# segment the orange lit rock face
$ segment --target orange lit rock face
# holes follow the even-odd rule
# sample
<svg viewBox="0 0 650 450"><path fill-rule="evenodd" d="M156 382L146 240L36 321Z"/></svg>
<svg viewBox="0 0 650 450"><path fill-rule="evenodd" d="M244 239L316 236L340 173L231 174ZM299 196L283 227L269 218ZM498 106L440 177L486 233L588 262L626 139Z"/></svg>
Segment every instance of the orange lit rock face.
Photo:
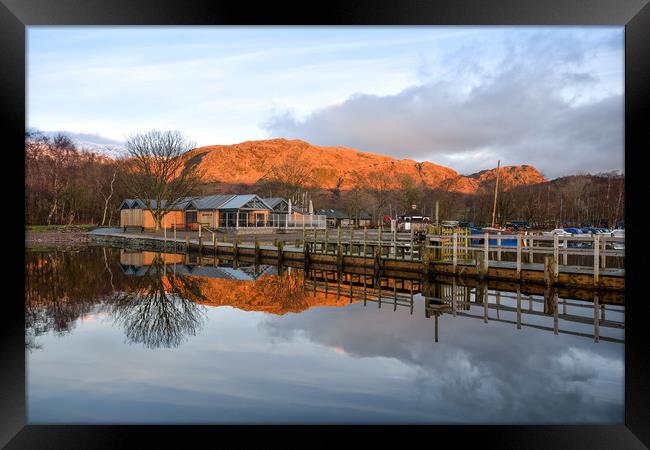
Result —
<svg viewBox="0 0 650 450"><path fill-rule="evenodd" d="M548 181L539 171L532 166L528 165L520 165L518 166L505 166L500 168L499 173L499 184L505 189L513 188L517 186L541 183ZM492 169L486 170L464 177L471 180L475 183L477 188L481 185L495 180L497 172L496 168Z"/></svg>
<svg viewBox="0 0 650 450"><path fill-rule="evenodd" d="M238 184L254 184L275 171L289 171L296 169L309 173L309 183L313 188L330 189L338 187L343 190L364 186L378 173L389 174L388 183L390 188L399 188L401 178L409 177L417 184L422 183L431 188L440 188L452 192L475 193L483 183L493 178L497 170L490 170L467 176L460 175L452 169L429 162L419 162L407 159L399 160L387 156L365 152L343 147L326 147L316 146L300 140L270 139L271 140L249 141L232 145L220 145L203 147L192 150L188 156L197 158L200 162L200 169L204 171L205 181ZM503 166L500 173L504 180L508 180L504 187L543 182L545 178L532 166Z"/></svg>
<svg viewBox="0 0 650 450"><path fill-rule="evenodd" d="M195 279L200 287L200 295L205 299L196 302L208 306L228 306L247 311L257 311L281 315L291 312L297 313L313 307L322 306L344 306L349 304L349 298L342 295L337 299L335 294L326 296L322 293L312 294L311 290L303 293L302 276L297 274L286 274L282 276L263 276L254 281L244 281L213 278L189 277Z"/></svg>

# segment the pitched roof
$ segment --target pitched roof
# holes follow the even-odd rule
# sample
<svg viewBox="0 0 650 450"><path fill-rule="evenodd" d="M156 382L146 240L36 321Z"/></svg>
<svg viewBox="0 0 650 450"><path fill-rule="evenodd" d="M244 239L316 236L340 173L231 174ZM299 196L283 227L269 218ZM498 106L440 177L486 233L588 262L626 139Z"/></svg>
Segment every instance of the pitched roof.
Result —
<svg viewBox="0 0 650 450"><path fill-rule="evenodd" d="M283 201L287 202L286 201L284 198L276 197L273 197L269 198L263 198L264 202L266 202L271 208L275 208L277 205Z"/></svg>
<svg viewBox="0 0 650 450"><path fill-rule="evenodd" d="M236 195L223 204L219 206L219 209L239 209L243 207L248 203L254 200L258 200L262 206L270 210L272 209L264 200L255 194L250 194L248 195Z"/></svg>
<svg viewBox="0 0 650 450"><path fill-rule="evenodd" d="M237 196L229 193L224 195L213 195L201 197L196 198L188 202L188 204L193 204L198 210L216 209L220 208L223 204Z"/></svg>
<svg viewBox="0 0 650 450"><path fill-rule="evenodd" d="M257 200L262 208L266 208L272 210L273 208L261 198L255 194L247 194L243 195L231 194L223 194L221 195L213 195L198 197L187 197L182 199L174 206L173 210L183 210L190 206L192 206L199 210L230 209L238 209L243 207L252 200ZM119 209L130 208L145 208L144 202L134 199L125 199L121 204ZM157 204L156 200L151 200L152 209L155 208ZM164 208L166 201L162 200L161 204Z"/></svg>

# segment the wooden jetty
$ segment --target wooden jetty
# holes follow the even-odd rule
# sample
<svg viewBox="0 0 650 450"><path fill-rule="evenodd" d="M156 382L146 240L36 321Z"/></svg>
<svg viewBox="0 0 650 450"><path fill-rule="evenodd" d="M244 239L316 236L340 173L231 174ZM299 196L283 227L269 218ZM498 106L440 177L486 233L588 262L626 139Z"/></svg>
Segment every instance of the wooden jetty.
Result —
<svg viewBox="0 0 650 450"><path fill-rule="evenodd" d="M267 264L298 268L332 270L362 275L371 275L376 279L387 277L416 280L431 275L458 277L470 279L533 284L544 287L573 288L623 292L625 287L624 250L616 250L614 245L624 242L623 238L606 235L574 236L547 236L527 234L471 235L460 229L430 234L421 239L411 231L407 233L377 229L339 229L302 230L302 238L292 242L284 242L277 239L271 244L258 241L243 243L237 238L232 242L218 242L214 233L194 239L177 239L152 235L119 233L91 234L93 241L111 245L176 253L198 253L198 258L235 260L255 264ZM515 240L516 245L504 245Z"/></svg>

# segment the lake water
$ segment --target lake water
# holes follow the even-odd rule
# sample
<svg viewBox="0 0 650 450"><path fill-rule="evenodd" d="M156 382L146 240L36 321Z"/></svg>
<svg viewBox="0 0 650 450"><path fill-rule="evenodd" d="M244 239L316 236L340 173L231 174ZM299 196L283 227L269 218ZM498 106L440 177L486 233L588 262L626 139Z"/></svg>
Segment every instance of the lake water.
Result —
<svg viewBox="0 0 650 450"><path fill-rule="evenodd" d="M423 283L389 279L381 294L356 276L344 276L339 285L335 274L286 269L279 275L276 267L241 267L188 264L183 256L97 247L70 251L26 251L26 294L27 410L29 424L270 423L428 423L433 424L624 423L624 306L603 298L596 302L545 295L498 291L483 285L446 284L431 279L422 296Z"/></svg>

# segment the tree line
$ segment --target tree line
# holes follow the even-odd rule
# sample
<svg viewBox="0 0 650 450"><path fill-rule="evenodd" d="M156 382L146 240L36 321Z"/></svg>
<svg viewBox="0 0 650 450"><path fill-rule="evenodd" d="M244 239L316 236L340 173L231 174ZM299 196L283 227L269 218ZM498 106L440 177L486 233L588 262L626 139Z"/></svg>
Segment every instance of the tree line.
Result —
<svg viewBox="0 0 650 450"><path fill-rule="evenodd" d="M153 131L129 136L126 142L126 152L123 158L112 159L95 152L80 149L63 133L52 137L32 130L25 132L25 224L69 225L73 224L119 225L118 209L124 198L141 199L152 215L158 228L165 212L175 207L182 198L195 196L200 192L201 174L196 161L187 160L186 154L195 144L178 131Z"/></svg>
<svg viewBox="0 0 650 450"><path fill-rule="evenodd" d="M440 220L463 220L479 225L491 224L495 180L484 181L474 195L455 192L452 178L435 189L408 175L395 176L381 171L353 175L350 180L340 180L332 189L323 189L318 186L319 174L313 173L300 154L285 161L281 167L275 167L254 186L216 185L203 184L198 162L184 157L194 144L178 132L153 131L131 136L126 140L126 157L115 159L80 149L64 134L51 137L32 131L26 132L25 149L25 224L81 224L114 225L119 223L118 207L124 198L142 198L158 224L167 209L177 204L180 198L207 194L256 192L261 195L291 198L294 205L306 209L310 199L315 210L323 208L342 209L354 218L369 213L375 225L402 214L421 214L433 217L434 205L437 201ZM495 218L500 225L515 220L527 220L532 226L547 227L574 225L615 226L624 216L624 176L616 173L602 173L597 175L583 174L559 178L545 183L514 186L507 180L500 180Z"/></svg>
<svg viewBox="0 0 650 450"><path fill-rule="evenodd" d="M116 161L94 152L82 151L66 136L62 134L51 137L29 130L25 137L25 220L28 225L39 224L56 225L83 224L114 224L119 219L116 214L123 193L118 182L118 165Z"/></svg>
<svg viewBox="0 0 650 450"><path fill-rule="evenodd" d="M455 179L446 180L437 188L428 187L424 182L406 174L393 175L382 171L376 171L365 174L352 174L344 187L342 179L332 189L320 189L313 181L315 177L303 162L297 158L286 162L282 170L273 171L270 176L260 181L258 187L298 198L311 197L316 208L328 208L344 210L350 217L356 218L365 213L370 215L374 224L383 223L390 218L408 214L434 217L435 203L438 202L439 220L459 220L481 225L491 225L496 179L483 181L475 193L467 194L454 190ZM625 189L625 177L617 172L593 174L581 174L563 177L542 183L515 186L511 180L499 180L496 207L496 222L501 225L514 220L524 220L534 227L579 226L599 226L616 227L618 222L624 219Z"/></svg>

